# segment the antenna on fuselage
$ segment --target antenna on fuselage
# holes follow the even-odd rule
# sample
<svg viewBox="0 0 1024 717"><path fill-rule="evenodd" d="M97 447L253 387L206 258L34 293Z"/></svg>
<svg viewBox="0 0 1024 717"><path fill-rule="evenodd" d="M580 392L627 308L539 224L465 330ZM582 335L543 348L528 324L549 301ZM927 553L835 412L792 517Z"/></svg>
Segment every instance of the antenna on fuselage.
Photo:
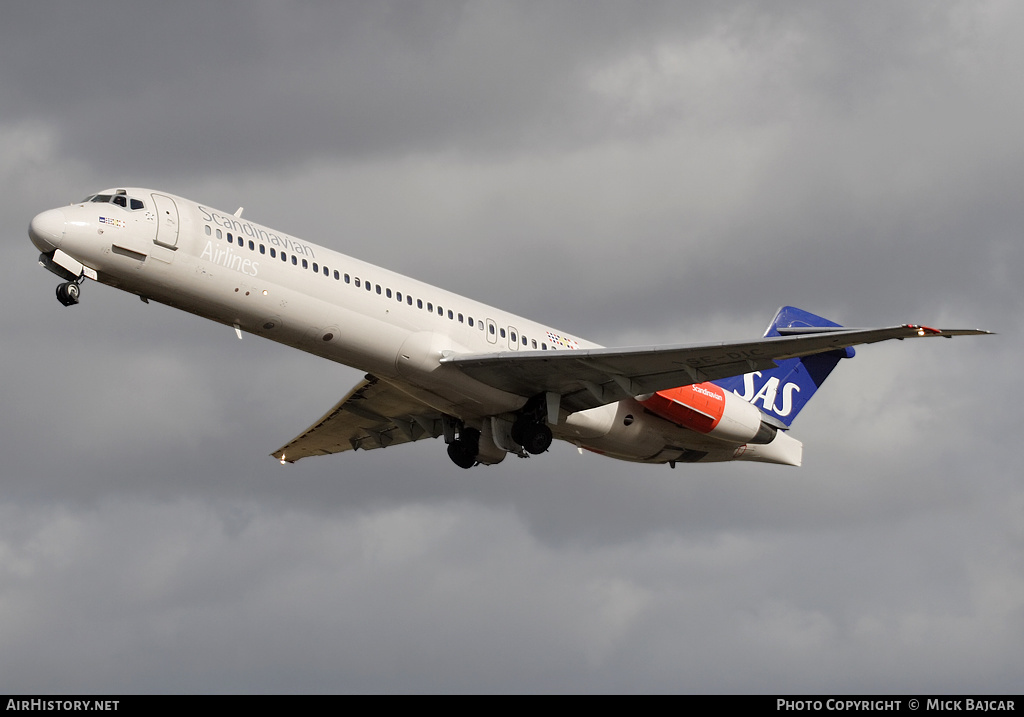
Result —
<svg viewBox="0 0 1024 717"><path fill-rule="evenodd" d="M245 208L240 206L233 215L237 218L240 218L244 209Z"/></svg>

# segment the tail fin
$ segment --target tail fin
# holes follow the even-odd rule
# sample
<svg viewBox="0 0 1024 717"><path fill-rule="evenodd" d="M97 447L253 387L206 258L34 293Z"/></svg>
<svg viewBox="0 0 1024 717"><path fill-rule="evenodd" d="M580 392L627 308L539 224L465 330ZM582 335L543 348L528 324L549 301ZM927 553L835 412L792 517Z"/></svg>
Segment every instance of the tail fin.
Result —
<svg viewBox="0 0 1024 717"><path fill-rule="evenodd" d="M788 427L842 358L853 358L855 353L852 347L825 353L790 359L778 360L776 368L713 381L721 388L735 393L745 400L753 404ZM802 327L839 327L837 323L792 306L781 307L764 335L768 337L780 335L779 329L798 329Z"/></svg>

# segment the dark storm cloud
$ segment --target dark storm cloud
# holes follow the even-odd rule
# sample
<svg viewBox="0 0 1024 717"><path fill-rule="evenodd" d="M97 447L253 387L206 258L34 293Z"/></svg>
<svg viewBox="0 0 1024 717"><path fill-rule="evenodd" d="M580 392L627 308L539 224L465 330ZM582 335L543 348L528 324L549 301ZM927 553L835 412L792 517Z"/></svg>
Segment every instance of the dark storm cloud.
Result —
<svg viewBox="0 0 1024 717"><path fill-rule="evenodd" d="M1019 60L1020 10L996 4L612 3L529 2L249 4L24 3L7 8L0 29L0 211L8 228L3 248L3 497L0 503L0 689L11 691L1015 691L1020 660L1024 494L1010 448L1018 439L1022 243ZM103 187L131 183L161 187L317 242L608 344L736 339L760 333L777 305L796 302L850 324L914 321L998 329L999 337L870 345L842 364L793 429L806 446L803 469L750 465L651 467L614 462L561 444L543 456L465 472L451 467L440 441L278 465L266 455L328 409L361 374L137 298L89 283L82 305L66 310L53 299L54 277L37 268L24 229L33 213Z"/></svg>
<svg viewBox="0 0 1024 717"><path fill-rule="evenodd" d="M681 120L718 124L728 113L734 122L737 98L758 112L742 121L761 123L792 115L802 101L845 103L885 77L904 57L904 40L919 14L897 9L874 23L842 9L833 14L789 4L768 9L743 3L725 8L705 3L588 3L452 3L417 5L387 2L290 6L250 3L185 3L140 13L133 4L75 5L36 3L12 7L0 55L12 118L62 117L62 151L99 164L113 162L136 171L159 160L162 173L289 167L318 156L363 157L449 150L485 155L586 146L615 134L638 139L669 130ZM721 77L720 82L749 81L742 96L711 85L681 97L669 85L639 117L620 99L593 93L589 77L624 59L619 75L644 86L648 78L630 76L630 67L703 36L754 62L759 53L781 44L794 54L786 60L785 76Z"/></svg>
<svg viewBox="0 0 1024 717"><path fill-rule="evenodd" d="M209 171L293 165L324 154L353 157L457 147L490 152L564 138L576 118L567 101L579 101L578 65L608 52L624 40L616 29L635 14L613 4L582 13L573 5L478 3L411 4L397 3L346 3L292 7L273 4L180 4L139 13L136 5L58 5L42 3L14 7L5 30L2 53L4 81L21 117L62 116L63 149L94 163L115 160L134 169L160 161L164 172ZM635 37L671 13L665 6L652 5L626 37Z"/></svg>

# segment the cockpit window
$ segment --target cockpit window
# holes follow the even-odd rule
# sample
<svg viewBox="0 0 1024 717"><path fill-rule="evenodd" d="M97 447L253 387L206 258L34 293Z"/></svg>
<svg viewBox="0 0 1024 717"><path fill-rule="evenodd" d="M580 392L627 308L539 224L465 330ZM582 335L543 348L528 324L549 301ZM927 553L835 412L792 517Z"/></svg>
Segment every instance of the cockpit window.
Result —
<svg viewBox="0 0 1024 717"><path fill-rule="evenodd" d="M123 191L119 191L116 195L102 194L90 195L83 199L80 203L112 203L119 206L133 210L140 210L145 208L145 203L141 200L131 197L127 197Z"/></svg>

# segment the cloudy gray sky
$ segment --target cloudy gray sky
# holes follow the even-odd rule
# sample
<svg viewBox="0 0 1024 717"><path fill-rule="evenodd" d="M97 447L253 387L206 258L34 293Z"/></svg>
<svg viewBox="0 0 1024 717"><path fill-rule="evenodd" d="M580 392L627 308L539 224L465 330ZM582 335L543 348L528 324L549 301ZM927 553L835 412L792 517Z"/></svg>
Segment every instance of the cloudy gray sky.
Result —
<svg viewBox="0 0 1024 717"><path fill-rule="evenodd" d="M543 2L205 3L9 2L0 27L0 210L3 220L0 547L0 692L345 692L350 691L1019 692L1024 661L1024 485L1019 473L1024 182L1024 5L1006 1L903 3ZM837 372L793 427L805 446L804 468L734 465L652 467L609 461L560 444L542 456L464 472L450 464L441 441L280 466L267 455L341 397L360 374L271 343L90 283L76 308L61 308L25 232L33 214L118 184L152 186L231 211L242 204L251 219L611 345L735 339L759 335L779 304L793 303L852 326L911 322L994 329L1000 336L866 346Z"/></svg>

